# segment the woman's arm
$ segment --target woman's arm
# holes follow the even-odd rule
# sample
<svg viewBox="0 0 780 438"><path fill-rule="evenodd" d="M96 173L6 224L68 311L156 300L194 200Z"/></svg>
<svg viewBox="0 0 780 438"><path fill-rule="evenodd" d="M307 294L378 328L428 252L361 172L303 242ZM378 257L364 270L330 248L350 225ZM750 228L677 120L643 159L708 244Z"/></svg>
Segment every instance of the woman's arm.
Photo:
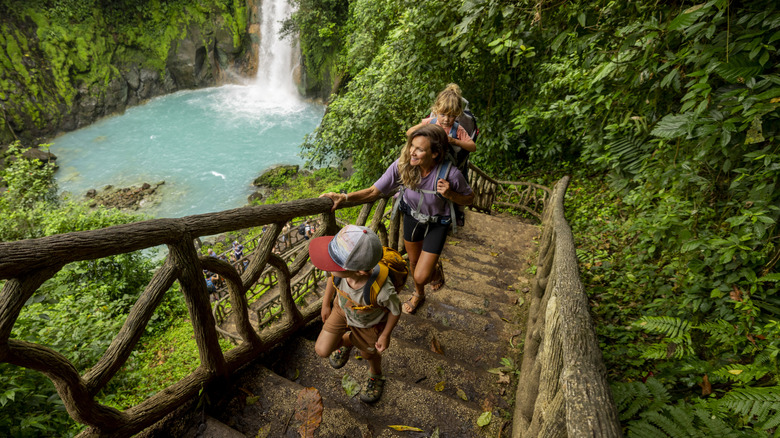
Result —
<svg viewBox="0 0 780 438"><path fill-rule="evenodd" d="M475 196L473 192L467 195L463 195L454 191L450 189L450 184L447 180L443 179L439 179L437 182L437 192L446 198L452 201L457 204L462 205L471 205Z"/></svg>
<svg viewBox="0 0 780 438"><path fill-rule="evenodd" d="M369 188L346 194L331 192L320 195L320 197L326 197L331 199L334 203L331 211L335 211L342 203L348 202L356 204L373 201L379 198L383 193L374 186L369 187Z"/></svg>

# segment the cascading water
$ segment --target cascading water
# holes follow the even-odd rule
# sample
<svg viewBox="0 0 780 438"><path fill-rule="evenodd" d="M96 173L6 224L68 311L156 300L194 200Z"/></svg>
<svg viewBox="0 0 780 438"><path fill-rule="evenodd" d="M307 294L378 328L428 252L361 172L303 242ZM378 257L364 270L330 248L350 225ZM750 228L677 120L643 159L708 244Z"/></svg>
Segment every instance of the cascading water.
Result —
<svg viewBox="0 0 780 438"><path fill-rule="evenodd" d="M282 25L281 20L292 14L292 7L287 0L264 0L260 26L261 38L258 51L258 70L256 80L257 87L271 92L279 97L290 96L298 96L292 81L292 71L295 65L293 56L294 52L293 47L290 42L279 38Z"/></svg>
<svg viewBox="0 0 780 438"><path fill-rule="evenodd" d="M293 52L289 40L279 41L279 21L291 12L285 0L263 1L258 73L255 81L245 85L230 85L208 89L183 91L153 99L144 105L130 108L122 115L104 119L88 127L60 136L53 141L52 152L57 155L60 168L56 177L61 189L80 199L89 188L99 189L108 184L123 187L164 181L161 204L143 212L158 217L177 217L238 207L246 204L247 197L252 191L251 182L265 169L275 164L302 164L298 154L303 137L315 128L323 114L323 106L305 102L298 95L292 80Z"/></svg>

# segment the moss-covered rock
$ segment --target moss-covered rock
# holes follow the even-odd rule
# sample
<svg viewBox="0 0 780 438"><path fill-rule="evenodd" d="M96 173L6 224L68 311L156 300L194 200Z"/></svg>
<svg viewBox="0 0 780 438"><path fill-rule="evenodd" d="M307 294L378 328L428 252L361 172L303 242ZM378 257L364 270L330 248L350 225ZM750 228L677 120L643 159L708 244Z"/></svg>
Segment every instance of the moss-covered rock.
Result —
<svg viewBox="0 0 780 438"><path fill-rule="evenodd" d="M253 185L259 187L277 188L283 186L290 179L296 176L299 171L299 165L278 165L270 168L253 181Z"/></svg>
<svg viewBox="0 0 780 438"><path fill-rule="evenodd" d="M235 0L187 0L179 2L146 2L143 10L124 5L98 6L92 2L66 4L52 1L21 2L12 0L13 5L0 15L0 139L2 145L18 139L29 141L84 126L103 116L118 112L154 96L179 90L213 85L229 77L222 72L228 68L246 72L249 64L251 43L247 37L248 19L246 2Z"/></svg>

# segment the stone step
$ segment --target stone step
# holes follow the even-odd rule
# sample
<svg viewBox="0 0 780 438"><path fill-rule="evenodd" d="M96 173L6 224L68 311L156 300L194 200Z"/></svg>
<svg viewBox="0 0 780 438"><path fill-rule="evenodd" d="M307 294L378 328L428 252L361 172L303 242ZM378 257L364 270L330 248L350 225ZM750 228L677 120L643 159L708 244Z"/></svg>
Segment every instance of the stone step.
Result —
<svg viewBox="0 0 780 438"><path fill-rule="evenodd" d="M507 401L498 396L505 392L506 387L498 383L498 376L478 367L429 350L427 346L417 346L402 340L393 339L389 348L383 355L383 369L388 377L434 391L437 384L444 382L439 392L452 398L469 402L476 408L483 400L488 399L492 405L506 409ZM324 366L330 367L327 360L314 355L314 341L302 338L291 341L285 349L268 365L277 373L287 378L298 378L303 385L312 385L311 376L303 376L301 370ZM353 349L351 359L343 370L334 370L335 374L343 376L344 369L354 376L366 375L367 362L362 359L358 350ZM499 359L491 359L494 368L500 366Z"/></svg>
<svg viewBox="0 0 780 438"><path fill-rule="evenodd" d="M389 358L395 345L396 350L404 349L392 343L387 353L385 392L380 401L372 405L364 404L357 396L349 398L342 386L344 376L349 375L362 385L368 375L366 362L362 360L350 360L344 368L337 370L330 367L327 359L319 358L314 352L313 341L298 339L290 342L276 355L271 359L270 367L304 386L314 386L319 390L324 400L337 404L373 425L376 431L384 430L390 425L414 426L424 430L427 437L438 427L441 436L462 437L496 436L501 422L497 420L484 428L480 428L475 424L482 412L482 402L491 408L505 406L505 401L491 398L487 401L472 399L465 401L456 396L452 397L447 392L455 393L455 385L451 385L451 391L446 391L447 385L445 380L445 391L433 391L434 382L423 381L419 384L407 381L407 377L426 372L437 374L436 367L446 365L446 359L440 361L441 365L421 363L417 369L407 370L407 375L402 376L392 365L410 359L396 352L396 358ZM482 378L478 372L470 371L476 379ZM453 376L455 370L448 370L445 375ZM319 436L332 436L321 432ZM425 352L415 348L418 354Z"/></svg>
<svg viewBox="0 0 780 438"><path fill-rule="evenodd" d="M218 419L247 437L299 437L297 430L301 423L294 418L298 394L305 386L282 377L260 365L252 365L242 372L230 390L234 396L220 412L215 414ZM318 429L319 436L326 437L346 436L351 437L362 437L367 430L367 421L348 409L322 395L323 403L322 422Z"/></svg>

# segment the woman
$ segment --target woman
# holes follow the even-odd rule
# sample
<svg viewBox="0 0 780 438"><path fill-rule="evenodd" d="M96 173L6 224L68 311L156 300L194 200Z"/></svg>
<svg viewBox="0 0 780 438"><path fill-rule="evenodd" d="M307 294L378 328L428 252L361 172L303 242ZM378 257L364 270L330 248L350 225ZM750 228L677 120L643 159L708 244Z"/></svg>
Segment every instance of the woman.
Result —
<svg viewBox="0 0 780 438"><path fill-rule="evenodd" d="M448 144L448 135L439 125L428 124L419 127L410 134L399 159L392 163L380 179L369 188L347 194L329 193L320 196L333 199L335 209L343 202L363 203L372 201L390 193L400 185L404 186L400 209L404 214L404 244L408 254L416 290L410 299L403 304L403 312L412 314L424 301L426 284L431 283L432 290L438 290L445 282L442 266L439 260L451 222L449 201L462 205L471 205L474 195L460 171L452 166L445 178L438 179L439 167L444 160Z"/></svg>

